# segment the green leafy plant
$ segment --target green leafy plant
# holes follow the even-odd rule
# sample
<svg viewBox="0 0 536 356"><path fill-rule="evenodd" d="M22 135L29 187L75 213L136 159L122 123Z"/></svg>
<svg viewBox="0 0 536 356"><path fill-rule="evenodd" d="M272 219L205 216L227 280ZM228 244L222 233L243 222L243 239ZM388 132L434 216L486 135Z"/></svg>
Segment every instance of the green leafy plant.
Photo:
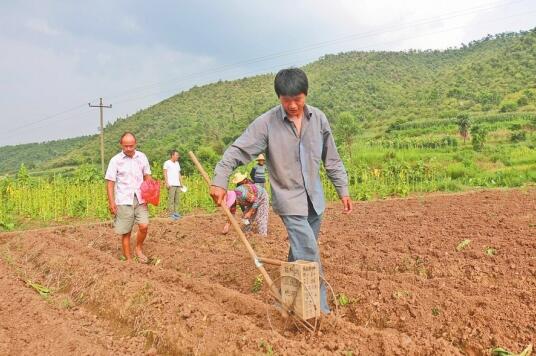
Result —
<svg viewBox="0 0 536 356"><path fill-rule="evenodd" d="M491 352L491 356L529 356L532 354L532 350L533 350L532 344L529 344L522 352L518 354L510 352L510 351L504 348L498 347L492 349Z"/></svg>
<svg viewBox="0 0 536 356"><path fill-rule="evenodd" d="M340 113L336 121L334 130L334 134L336 138L346 149L350 158L352 158L352 151L351 149L356 135L361 131L357 121L353 114L347 111Z"/></svg>
<svg viewBox="0 0 536 356"><path fill-rule="evenodd" d="M160 257L153 256L148 259L148 264L152 265L157 266L162 262Z"/></svg>
<svg viewBox="0 0 536 356"><path fill-rule="evenodd" d="M337 297L338 304L341 306L346 306L350 304L351 302L348 296L343 293L339 293Z"/></svg>
<svg viewBox="0 0 536 356"><path fill-rule="evenodd" d="M433 307L432 310L432 315L434 316L438 316L440 315L440 311L439 307Z"/></svg>
<svg viewBox="0 0 536 356"><path fill-rule="evenodd" d="M73 306L72 302L67 298L63 299L62 299L60 303L60 307L64 309L71 309Z"/></svg>
<svg viewBox="0 0 536 356"><path fill-rule="evenodd" d="M264 355L269 356L275 356L276 354L273 348L273 346L266 341L265 340L261 340L259 343L259 347L264 354Z"/></svg>
<svg viewBox="0 0 536 356"><path fill-rule="evenodd" d="M37 292L39 293L41 297L46 298L44 299L48 298L51 292L50 289L38 283L34 282L30 281L32 280L27 280L26 282L27 286L31 287L32 288Z"/></svg>
<svg viewBox="0 0 536 356"><path fill-rule="evenodd" d="M14 229L15 225L14 223L10 222L5 222L1 220L0 221L0 228L5 230L10 231Z"/></svg>
<svg viewBox="0 0 536 356"><path fill-rule="evenodd" d="M474 150L477 151L481 151L483 148L486 141L487 134L487 130L485 129L481 126L473 126L471 129L472 141L472 145Z"/></svg>
<svg viewBox="0 0 536 356"><path fill-rule="evenodd" d="M456 250L459 252L464 250L471 242L471 240L469 239L464 239L457 245Z"/></svg>
<svg viewBox="0 0 536 356"><path fill-rule="evenodd" d="M264 281L263 276L260 274L255 277L255 278L252 285L251 290L254 293L258 293L262 288Z"/></svg>
<svg viewBox="0 0 536 356"><path fill-rule="evenodd" d="M29 173L27 168L24 163L21 163L19 169L17 173L17 182L21 184L27 184L29 180Z"/></svg>
<svg viewBox="0 0 536 356"><path fill-rule="evenodd" d="M485 247L484 252L487 256L495 256L497 254L497 250L495 248L491 247L487 246L489 247Z"/></svg>

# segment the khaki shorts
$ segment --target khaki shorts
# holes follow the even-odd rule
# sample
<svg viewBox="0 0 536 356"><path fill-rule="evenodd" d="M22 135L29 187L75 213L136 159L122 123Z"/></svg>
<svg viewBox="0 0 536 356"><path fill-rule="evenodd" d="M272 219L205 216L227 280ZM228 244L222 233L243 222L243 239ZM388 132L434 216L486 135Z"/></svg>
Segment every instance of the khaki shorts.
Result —
<svg viewBox="0 0 536 356"><path fill-rule="evenodd" d="M114 223L114 231L118 234L126 234L131 232L134 224L138 224L147 225L149 222L149 214L148 209L146 204L139 204L137 198L138 197L134 197L134 205L118 205Z"/></svg>

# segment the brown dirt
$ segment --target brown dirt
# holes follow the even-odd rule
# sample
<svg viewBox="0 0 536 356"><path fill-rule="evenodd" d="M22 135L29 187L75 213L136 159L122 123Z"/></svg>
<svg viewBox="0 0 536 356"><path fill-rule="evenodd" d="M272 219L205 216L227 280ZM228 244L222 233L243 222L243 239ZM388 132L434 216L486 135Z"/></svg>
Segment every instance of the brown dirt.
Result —
<svg viewBox="0 0 536 356"><path fill-rule="evenodd" d="M339 318L330 317L322 326L322 336L313 336L293 328L272 330L267 318L271 300L265 286L260 293L252 293L251 288L258 273L235 234L219 235L224 219L222 215L187 217L175 223L161 220L152 223L145 253L161 260L157 266L125 263L119 260L120 250L119 240L108 226L103 225L53 228L37 231L0 234L0 354L137 354L271 354L299 354L408 355L488 355L491 347L500 345L518 353L530 343L536 344L536 189L525 190L487 191L457 195L437 195L356 204L354 213L350 217L340 214L338 204L327 209L321 232L321 248L327 278L336 292L347 296L351 303L339 309ZM278 217L271 216L269 239L253 236L249 239L260 256L284 259L288 248L284 229ZM24 282L29 279L49 287L53 293L45 300ZM472 242L460 252L455 249L464 238ZM275 279L278 274L274 267L266 267ZM489 246L497 253L489 257L485 252Z"/></svg>

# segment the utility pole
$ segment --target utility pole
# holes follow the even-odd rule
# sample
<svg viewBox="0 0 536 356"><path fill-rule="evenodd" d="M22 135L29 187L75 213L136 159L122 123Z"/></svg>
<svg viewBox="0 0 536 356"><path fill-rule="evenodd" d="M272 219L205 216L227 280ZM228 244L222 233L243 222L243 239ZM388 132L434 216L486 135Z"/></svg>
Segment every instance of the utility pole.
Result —
<svg viewBox="0 0 536 356"><path fill-rule="evenodd" d="M101 164L101 168L103 175L104 173L104 137L103 116L103 108L112 108L112 105L103 105L103 100L101 97L100 100L99 105L91 105L91 103L88 103L89 107L99 107L100 109L100 142Z"/></svg>

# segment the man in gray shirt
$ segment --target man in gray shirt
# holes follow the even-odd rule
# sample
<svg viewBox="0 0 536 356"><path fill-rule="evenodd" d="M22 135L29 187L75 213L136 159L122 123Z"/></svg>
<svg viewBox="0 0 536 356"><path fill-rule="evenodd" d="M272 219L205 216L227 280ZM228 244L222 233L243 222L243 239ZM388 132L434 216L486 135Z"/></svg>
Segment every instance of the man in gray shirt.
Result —
<svg viewBox="0 0 536 356"><path fill-rule="evenodd" d="M210 194L217 205L221 205L225 197L229 177L235 168L249 162L261 152L265 152L269 171L274 212L280 215L288 233L290 247L288 261L303 260L318 262L322 274L322 269L318 244L318 236L322 217L325 207L324 196L319 172L321 161L343 204L343 212L347 214L353 210L349 194L347 173L337 151L329 123L324 113L317 108L307 105L308 81L306 74L298 68L282 69L276 76L274 86L281 104L273 108L253 121L245 131L225 152L221 160L216 166ZM330 310L327 302L325 284L321 283L321 311L327 314Z"/></svg>

